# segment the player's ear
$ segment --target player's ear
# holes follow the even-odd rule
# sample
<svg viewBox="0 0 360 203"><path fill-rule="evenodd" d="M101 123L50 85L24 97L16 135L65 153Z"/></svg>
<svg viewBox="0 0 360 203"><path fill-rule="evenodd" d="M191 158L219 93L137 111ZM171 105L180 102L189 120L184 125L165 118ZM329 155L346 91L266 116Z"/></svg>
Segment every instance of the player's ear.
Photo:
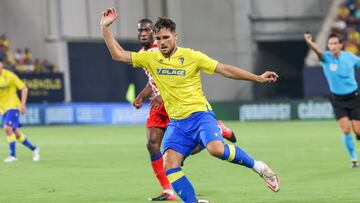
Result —
<svg viewBox="0 0 360 203"><path fill-rule="evenodd" d="M178 34L176 32L175 35L174 35L176 40L178 40Z"/></svg>

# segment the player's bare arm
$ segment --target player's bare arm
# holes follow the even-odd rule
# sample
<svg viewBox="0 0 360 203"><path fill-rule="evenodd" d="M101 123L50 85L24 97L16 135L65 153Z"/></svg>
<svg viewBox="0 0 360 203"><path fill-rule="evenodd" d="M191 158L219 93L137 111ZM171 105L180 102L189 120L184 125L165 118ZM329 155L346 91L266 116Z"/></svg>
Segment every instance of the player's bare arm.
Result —
<svg viewBox="0 0 360 203"><path fill-rule="evenodd" d="M322 59L323 55L323 53L319 46L315 43L313 42L313 38L311 34L307 32L308 33L304 33L304 37L305 41L310 48L316 53L319 59Z"/></svg>
<svg viewBox="0 0 360 203"><path fill-rule="evenodd" d="M24 114L26 111L26 105L28 94L28 88L26 86L22 89L21 90L21 102L20 109L19 109L22 114Z"/></svg>
<svg viewBox="0 0 360 203"><path fill-rule="evenodd" d="M150 106L153 108L158 109L160 107L163 102L161 95L156 95L152 98L151 99Z"/></svg>
<svg viewBox="0 0 360 203"><path fill-rule="evenodd" d="M216 66L215 72L220 74L224 76L225 77L233 79L244 80L252 81L260 83L271 82L275 82L279 76L274 72L271 71L267 71L261 75L257 75L243 69L230 65L219 63L218 62L217 68Z"/></svg>
<svg viewBox="0 0 360 203"><path fill-rule="evenodd" d="M142 91L138 94L133 103L133 106L138 109L140 109L142 106L142 101L152 93L152 88L150 84L148 82L147 84Z"/></svg>
<svg viewBox="0 0 360 203"><path fill-rule="evenodd" d="M113 59L119 61L127 63L131 63L131 53L128 51L124 50L121 46L115 39L112 34L110 29L110 25L117 20L118 16L118 15L117 11L113 8L108 8L102 13L102 17L100 23L101 28L104 40L109 51Z"/></svg>

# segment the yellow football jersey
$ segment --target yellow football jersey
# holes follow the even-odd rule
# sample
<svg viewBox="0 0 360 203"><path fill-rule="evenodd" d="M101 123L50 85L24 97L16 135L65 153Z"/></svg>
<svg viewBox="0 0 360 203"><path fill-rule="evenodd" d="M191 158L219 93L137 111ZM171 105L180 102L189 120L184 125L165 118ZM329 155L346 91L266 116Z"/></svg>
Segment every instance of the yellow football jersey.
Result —
<svg viewBox="0 0 360 203"><path fill-rule="evenodd" d="M150 73L159 89L161 95L163 99L166 110L170 118L175 119L183 119L189 117L192 113L211 110L211 107L203 93L202 88L200 70L208 74L213 74L219 61L212 59L201 52L186 48L177 47L177 49L173 55L168 58L164 57L160 52L142 52L138 53L134 52L131 53L133 67L145 67Z"/></svg>
<svg viewBox="0 0 360 203"><path fill-rule="evenodd" d="M17 75L16 75L10 71L3 69L3 70L0 76L0 114L4 114L5 113L10 109L19 109L20 105L20 101L17 95L17 90L23 89L26 85L19 79Z"/></svg>

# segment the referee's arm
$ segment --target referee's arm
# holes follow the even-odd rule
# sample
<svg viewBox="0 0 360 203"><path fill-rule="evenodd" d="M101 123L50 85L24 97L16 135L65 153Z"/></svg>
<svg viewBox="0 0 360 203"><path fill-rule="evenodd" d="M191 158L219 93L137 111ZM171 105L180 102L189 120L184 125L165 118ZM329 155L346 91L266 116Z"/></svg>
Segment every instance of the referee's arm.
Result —
<svg viewBox="0 0 360 203"><path fill-rule="evenodd" d="M312 41L312 35L309 33L305 33L304 36L305 41L310 48L315 52L320 60L324 59L323 58L323 53L319 46Z"/></svg>

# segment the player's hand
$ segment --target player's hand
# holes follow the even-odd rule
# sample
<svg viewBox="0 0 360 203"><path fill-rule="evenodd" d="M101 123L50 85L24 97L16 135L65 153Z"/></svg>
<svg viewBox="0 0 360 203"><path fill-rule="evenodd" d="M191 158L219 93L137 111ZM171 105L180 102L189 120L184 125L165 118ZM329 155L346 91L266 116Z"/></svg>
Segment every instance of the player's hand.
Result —
<svg viewBox="0 0 360 203"><path fill-rule="evenodd" d="M109 26L114 22L115 22L118 17L118 14L114 7L110 8L109 8L104 11L103 10L102 17L100 23L100 25L103 27L104 26L108 27Z"/></svg>
<svg viewBox="0 0 360 203"><path fill-rule="evenodd" d="M269 82L267 83L276 82L279 76L274 72L272 71L267 71L261 75L258 81L258 82L262 83Z"/></svg>
<svg viewBox="0 0 360 203"><path fill-rule="evenodd" d="M21 103L20 108L21 109L19 109L21 114L25 114L26 112L26 105L22 105Z"/></svg>
<svg viewBox="0 0 360 203"><path fill-rule="evenodd" d="M313 40L311 33L307 32L305 33L304 34L304 38L306 42L312 42L312 38Z"/></svg>
<svg viewBox="0 0 360 203"><path fill-rule="evenodd" d="M152 99L151 97L150 107L153 108L157 109L162 105L163 101L161 97L161 95L155 95Z"/></svg>
<svg viewBox="0 0 360 203"><path fill-rule="evenodd" d="M133 105L136 109L140 109L142 106L142 99L137 97L136 97L134 101L133 100Z"/></svg>

